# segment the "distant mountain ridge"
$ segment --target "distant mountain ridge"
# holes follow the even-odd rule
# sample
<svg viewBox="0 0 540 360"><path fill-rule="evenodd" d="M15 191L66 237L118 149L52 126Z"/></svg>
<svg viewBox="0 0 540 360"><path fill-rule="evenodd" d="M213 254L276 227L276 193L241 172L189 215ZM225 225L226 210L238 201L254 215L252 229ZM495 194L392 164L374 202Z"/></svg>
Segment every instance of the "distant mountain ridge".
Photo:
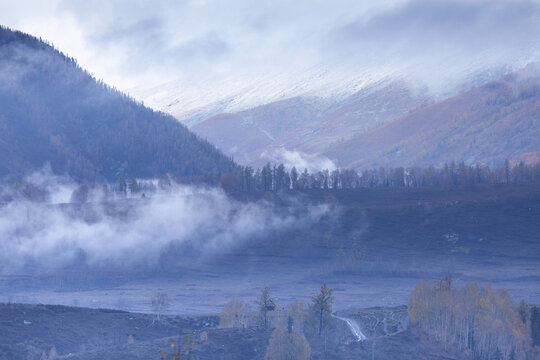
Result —
<svg viewBox="0 0 540 360"><path fill-rule="evenodd" d="M269 161L279 161L280 152L298 152L305 158L316 156L328 163L331 159L336 167L361 169L385 167L442 165L446 162L464 161L470 164L501 165L505 160L533 162L540 158L540 127L538 123L540 100L540 70L532 63L527 68L498 76L499 72L485 73L485 77L479 78L480 86L472 82L463 85L469 87L452 96L437 101L426 92L414 91L405 81L384 81L366 87L357 93L339 101L301 96L275 102L239 112L215 115L192 127L193 131L206 138L241 164L260 166ZM509 69L501 69L502 74Z"/></svg>
<svg viewBox="0 0 540 360"><path fill-rule="evenodd" d="M236 167L233 161L209 143L195 135L173 117L148 108L94 78L78 66L74 59L69 58L41 40L23 33L0 26L0 157L0 176L21 175L50 163L52 170L59 174L68 174L76 179L89 181L104 180L114 181L121 175L145 178L156 178L167 173L186 181L216 181L219 175Z"/></svg>
<svg viewBox="0 0 540 360"><path fill-rule="evenodd" d="M313 97L296 97L271 103L236 113L226 113L211 117L192 127L193 131L206 138L227 154L234 157L239 163L255 166L259 166L270 160L273 152L282 149L295 150L310 154L322 153L334 143L344 141L359 133L388 121L426 103L430 99L426 94L412 92L406 83L398 81L388 82L384 81L370 86L344 99L337 101Z"/></svg>
<svg viewBox="0 0 540 360"><path fill-rule="evenodd" d="M358 69L353 77L349 66L339 65L334 69L330 69L325 65L321 64L303 70L293 75L284 73L267 73L251 75L248 79L234 76L217 80L212 77L205 79L197 79L198 86L176 80L147 89L140 86L127 90L137 98L142 99L153 108L169 113L191 128L206 119L224 113L236 113L273 103L298 97L309 98L316 98L333 102L339 102L367 87L375 85L386 79L393 78L392 74L386 73L366 73L366 69Z"/></svg>
<svg viewBox="0 0 540 360"><path fill-rule="evenodd" d="M345 142L333 146L323 153L336 161L340 166L350 168L366 168L384 166L418 166L441 165L445 162L456 161L464 161L471 164L497 165L502 163L507 159L533 161L540 156L540 73L536 66L532 65L527 68L513 73L479 87L475 87L448 99L417 109L382 126L362 133Z"/></svg>

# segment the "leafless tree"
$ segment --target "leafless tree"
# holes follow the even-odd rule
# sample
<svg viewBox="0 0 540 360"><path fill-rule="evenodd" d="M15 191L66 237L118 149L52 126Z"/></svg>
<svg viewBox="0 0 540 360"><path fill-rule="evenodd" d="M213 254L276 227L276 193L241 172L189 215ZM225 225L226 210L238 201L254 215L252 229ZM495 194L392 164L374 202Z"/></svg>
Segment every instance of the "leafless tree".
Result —
<svg viewBox="0 0 540 360"><path fill-rule="evenodd" d="M162 292L157 292L152 299L151 305L157 321L159 322L163 313L169 306L169 298L167 294Z"/></svg>

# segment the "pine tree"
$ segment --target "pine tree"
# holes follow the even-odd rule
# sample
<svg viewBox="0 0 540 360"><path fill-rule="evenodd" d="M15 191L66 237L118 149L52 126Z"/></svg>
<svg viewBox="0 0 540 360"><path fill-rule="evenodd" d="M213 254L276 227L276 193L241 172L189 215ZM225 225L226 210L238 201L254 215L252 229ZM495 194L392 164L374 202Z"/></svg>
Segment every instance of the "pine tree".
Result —
<svg viewBox="0 0 540 360"><path fill-rule="evenodd" d="M322 334L324 323L324 319L331 313L332 309L332 304L334 300L333 293L333 289L329 288L325 283L321 287L320 292L312 297L312 309L318 318L319 324L318 332L319 336Z"/></svg>
<svg viewBox="0 0 540 360"><path fill-rule="evenodd" d="M265 329L268 328L268 313L275 310L276 306L275 300L271 296L271 291L269 287L265 287L262 291L260 296L258 300L256 301L259 306L259 314L262 323Z"/></svg>

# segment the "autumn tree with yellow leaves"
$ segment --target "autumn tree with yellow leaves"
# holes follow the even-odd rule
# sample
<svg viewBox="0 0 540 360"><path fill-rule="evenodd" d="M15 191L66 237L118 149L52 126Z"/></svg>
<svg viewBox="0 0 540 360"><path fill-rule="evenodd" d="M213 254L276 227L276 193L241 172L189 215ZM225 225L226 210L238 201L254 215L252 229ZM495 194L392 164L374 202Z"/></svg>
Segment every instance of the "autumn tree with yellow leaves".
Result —
<svg viewBox="0 0 540 360"><path fill-rule="evenodd" d="M281 328L276 328L273 332L271 336L265 357L265 360L309 360L311 355L311 349L309 344L304 335L300 333L294 333Z"/></svg>
<svg viewBox="0 0 540 360"><path fill-rule="evenodd" d="M234 299L229 301L224 305L221 313L220 314L220 322L219 326L222 328L231 328L236 327L245 328L247 325L247 317L248 307L244 302Z"/></svg>
<svg viewBox="0 0 540 360"><path fill-rule="evenodd" d="M475 359L490 359L511 360L526 359L531 350L530 343L530 332L513 305L509 295L505 290L494 290L488 285L483 287L475 283L459 287L452 287L451 278L447 277L434 285L424 280L413 289L408 302L408 310L412 323L418 324L423 331L434 340L447 349L457 349L464 352L473 354Z"/></svg>

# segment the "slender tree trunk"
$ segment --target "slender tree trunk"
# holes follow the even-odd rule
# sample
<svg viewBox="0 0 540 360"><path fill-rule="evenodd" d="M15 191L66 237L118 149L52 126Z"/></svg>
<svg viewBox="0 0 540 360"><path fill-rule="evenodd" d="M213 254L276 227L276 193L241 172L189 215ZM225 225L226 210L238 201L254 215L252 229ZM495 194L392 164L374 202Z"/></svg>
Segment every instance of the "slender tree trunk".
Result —
<svg viewBox="0 0 540 360"><path fill-rule="evenodd" d="M323 320L323 311L321 308L320 314L319 331L319 336L320 336L322 332Z"/></svg>

